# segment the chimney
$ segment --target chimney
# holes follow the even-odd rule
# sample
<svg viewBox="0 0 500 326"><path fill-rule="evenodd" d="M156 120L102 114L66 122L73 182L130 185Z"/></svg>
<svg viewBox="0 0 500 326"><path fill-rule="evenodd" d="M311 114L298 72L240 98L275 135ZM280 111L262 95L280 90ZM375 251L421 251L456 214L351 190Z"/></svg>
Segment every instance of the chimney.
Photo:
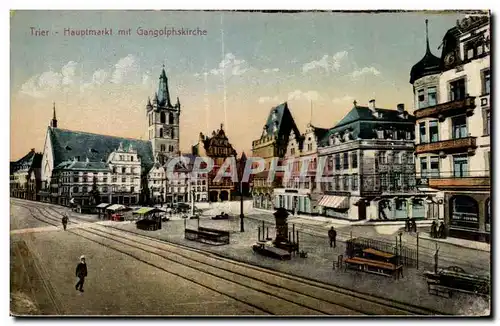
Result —
<svg viewBox="0 0 500 326"><path fill-rule="evenodd" d="M399 103L401 104L397 104L397 109L398 113L403 113L405 110L404 103Z"/></svg>
<svg viewBox="0 0 500 326"><path fill-rule="evenodd" d="M375 111L376 107L375 103L375 99L371 99L369 102L369 109L373 111Z"/></svg>

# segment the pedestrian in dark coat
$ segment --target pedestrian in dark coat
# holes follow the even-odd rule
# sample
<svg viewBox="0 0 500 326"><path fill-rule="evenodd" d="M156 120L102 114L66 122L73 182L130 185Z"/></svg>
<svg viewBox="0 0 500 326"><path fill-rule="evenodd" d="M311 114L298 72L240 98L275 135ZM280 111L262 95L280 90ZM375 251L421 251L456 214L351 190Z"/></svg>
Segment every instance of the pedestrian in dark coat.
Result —
<svg viewBox="0 0 500 326"><path fill-rule="evenodd" d="M79 279L75 286L75 289L81 291L79 292L84 292L83 287L85 279L86 276L87 278L87 266L85 261L85 257L82 255L80 258L80 263L77 265L76 270L76 275Z"/></svg>
<svg viewBox="0 0 500 326"><path fill-rule="evenodd" d="M431 238L436 238L437 236L437 225L436 221L433 221L431 226L431 230L430 232Z"/></svg>
<svg viewBox="0 0 500 326"><path fill-rule="evenodd" d="M413 217L411 220L411 224L413 232L417 232L417 226L416 221Z"/></svg>
<svg viewBox="0 0 500 326"><path fill-rule="evenodd" d="M405 222L405 231L408 232L410 231L410 219L408 216Z"/></svg>
<svg viewBox="0 0 500 326"><path fill-rule="evenodd" d="M441 222L441 223L438 230L438 234L439 238L444 238L442 239L446 238L446 235L445 226L443 222Z"/></svg>
<svg viewBox="0 0 500 326"><path fill-rule="evenodd" d="M62 217L62 221L63 229L66 230L68 222L68 218L67 215L65 215Z"/></svg>
<svg viewBox="0 0 500 326"><path fill-rule="evenodd" d="M337 234L334 228L332 226L331 228L328 232L328 236L330 241L330 247L336 248L336 236Z"/></svg>

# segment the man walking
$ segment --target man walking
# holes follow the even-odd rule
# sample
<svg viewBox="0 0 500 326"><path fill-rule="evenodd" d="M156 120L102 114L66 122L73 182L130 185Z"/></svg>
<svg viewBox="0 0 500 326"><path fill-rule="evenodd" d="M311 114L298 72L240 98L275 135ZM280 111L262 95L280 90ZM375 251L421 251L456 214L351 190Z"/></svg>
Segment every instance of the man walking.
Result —
<svg viewBox="0 0 500 326"><path fill-rule="evenodd" d="M430 232L431 238L436 238L437 236L437 225L436 221L433 221L431 226L431 230Z"/></svg>
<svg viewBox="0 0 500 326"><path fill-rule="evenodd" d="M85 256L82 255L80 258L80 263L77 265L76 270L76 275L79 279L75 286L75 289L81 291L79 292L84 292L83 287L85 278L87 275L87 266L85 260Z"/></svg>
<svg viewBox="0 0 500 326"><path fill-rule="evenodd" d="M66 214L64 214L62 218L63 229L66 230L68 222L68 218Z"/></svg>
<svg viewBox="0 0 500 326"><path fill-rule="evenodd" d="M445 239L446 237L446 233L445 226L443 222L441 222L438 230L438 237L441 238Z"/></svg>
<svg viewBox="0 0 500 326"><path fill-rule="evenodd" d="M330 230L329 229L328 234L330 242L330 247L336 248L336 235L337 235L335 230L332 226Z"/></svg>

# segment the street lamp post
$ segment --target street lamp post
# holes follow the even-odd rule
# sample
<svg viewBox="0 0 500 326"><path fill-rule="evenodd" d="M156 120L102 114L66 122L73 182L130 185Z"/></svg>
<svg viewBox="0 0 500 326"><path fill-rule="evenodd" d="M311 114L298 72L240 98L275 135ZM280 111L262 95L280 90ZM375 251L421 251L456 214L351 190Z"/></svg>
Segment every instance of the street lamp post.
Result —
<svg viewBox="0 0 500 326"><path fill-rule="evenodd" d="M244 232L244 220L243 203L243 182L244 181L240 180L240 217L240 232Z"/></svg>
<svg viewBox="0 0 500 326"><path fill-rule="evenodd" d="M195 201L194 199L195 195L195 191L193 188L191 196L191 216L194 216L194 211Z"/></svg>

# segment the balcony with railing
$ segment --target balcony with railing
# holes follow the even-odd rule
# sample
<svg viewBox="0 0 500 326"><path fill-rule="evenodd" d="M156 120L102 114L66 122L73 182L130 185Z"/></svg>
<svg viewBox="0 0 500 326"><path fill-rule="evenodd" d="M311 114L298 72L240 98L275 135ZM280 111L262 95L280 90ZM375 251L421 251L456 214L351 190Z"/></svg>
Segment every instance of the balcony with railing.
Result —
<svg viewBox="0 0 500 326"><path fill-rule="evenodd" d="M415 183L416 185L415 173L411 172L407 172L403 173L389 173L367 174L360 175L360 182L359 191L361 196L365 196L387 194L387 195L391 194L412 193L416 191Z"/></svg>
<svg viewBox="0 0 500 326"><path fill-rule="evenodd" d="M472 152L477 148L476 141L476 137L466 137L462 138L459 138L428 143L418 144L415 149L416 154L428 153L431 152L440 153L444 155L448 153L461 152L467 151L468 152Z"/></svg>
<svg viewBox="0 0 500 326"><path fill-rule="evenodd" d="M489 171L462 171L461 173L447 172L439 172L420 175L417 176L417 187L425 187L442 190L491 190L491 177Z"/></svg>
<svg viewBox="0 0 500 326"><path fill-rule="evenodd" d="M439 120L444 121L445 118L451 115L458 113L464 113L464 112L468 115L472 115L475 107L475 97L469 96L463 99L451 101L420 109L414 111L415 118L418 119L429 117L439 118Z"/></svg>

